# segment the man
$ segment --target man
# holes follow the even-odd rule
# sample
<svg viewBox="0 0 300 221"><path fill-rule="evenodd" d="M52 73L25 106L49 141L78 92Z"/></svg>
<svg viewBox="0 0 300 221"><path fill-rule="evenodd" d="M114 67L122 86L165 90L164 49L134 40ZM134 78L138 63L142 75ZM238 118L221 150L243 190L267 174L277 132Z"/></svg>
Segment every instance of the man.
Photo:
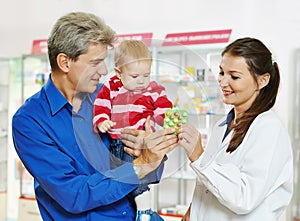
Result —
<svg viewBox="0 0 300 221"><path fill-rule="evenodd" d="M12 121L12 129L15 148L19 156L26 168L35 179L35 194L43 220L98 220L134 220L136 212L135 204L126 196L131 192L136 189L143 178L147 175L153 174L162 161L165 155L175 148L177 140L172 129L159 131L152 133L147 125L146 131L139 131L126 129L122 135L123 141L129 153L138 157L131 163L123 163L111 170L111 163L110 154L106 147L109 138L93 133L92 118L92 108L93 102L100 88L98 83L101 76L108 74L104 61L106 57L108 48L115 39L115 32L95 15L81 12L66 14L56 22L48 39L48 47L49 59L52 71L46 84L41 90L26 101L15 114Z"/></svg>

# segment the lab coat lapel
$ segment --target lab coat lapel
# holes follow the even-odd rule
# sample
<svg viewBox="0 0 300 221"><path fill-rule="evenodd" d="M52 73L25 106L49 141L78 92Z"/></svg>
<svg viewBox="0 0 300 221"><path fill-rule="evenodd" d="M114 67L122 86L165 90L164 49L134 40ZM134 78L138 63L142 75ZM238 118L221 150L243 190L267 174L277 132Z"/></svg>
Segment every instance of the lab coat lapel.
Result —
<svg viewBox="0 0 300 221"><path fill-rule="evenodd" d="M220 149L227 148L227 146L228 146L231 139L232 133L233 135L233 131L232 129L222 142L221 145Z"/></svg>
<svg viewBox="0 0 300 221"><path fill-rule="evenodd" d="M220 152L225 146L226 148L230 140L231 134L232 133L229 133L222 143L222 139L225 133L227 126L226 124L222 125L216 124L216 125L210 136L210 138L206 148L205 149L204 154L206 155L202 160L204 164L205 164L212 160L218 154L216 153Z"/></svg>

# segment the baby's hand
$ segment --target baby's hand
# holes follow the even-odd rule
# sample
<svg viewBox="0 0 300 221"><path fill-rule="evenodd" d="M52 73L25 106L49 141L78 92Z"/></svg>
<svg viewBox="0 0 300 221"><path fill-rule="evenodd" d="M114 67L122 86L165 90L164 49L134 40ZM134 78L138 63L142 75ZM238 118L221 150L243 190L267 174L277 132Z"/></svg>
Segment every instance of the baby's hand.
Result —
<svg viewBox="0 0 300 221"><path fill-rule="evenodd" d="M98 128L100 132L104 133L111 129L112 127L116 125L116 123L110 120L106 120L98 124L97 128Z"/></svg>

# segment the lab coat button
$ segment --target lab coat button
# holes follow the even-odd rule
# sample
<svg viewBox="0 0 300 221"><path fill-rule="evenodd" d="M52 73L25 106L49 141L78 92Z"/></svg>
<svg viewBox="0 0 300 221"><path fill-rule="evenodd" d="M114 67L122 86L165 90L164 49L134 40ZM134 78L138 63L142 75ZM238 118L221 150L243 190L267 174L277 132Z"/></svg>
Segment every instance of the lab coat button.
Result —
<svg viewBox="0 0 300 221"><path fill-rule="evenodd" d="M126 211L125 211L121 214L125 216L127 213Z"/></svg>

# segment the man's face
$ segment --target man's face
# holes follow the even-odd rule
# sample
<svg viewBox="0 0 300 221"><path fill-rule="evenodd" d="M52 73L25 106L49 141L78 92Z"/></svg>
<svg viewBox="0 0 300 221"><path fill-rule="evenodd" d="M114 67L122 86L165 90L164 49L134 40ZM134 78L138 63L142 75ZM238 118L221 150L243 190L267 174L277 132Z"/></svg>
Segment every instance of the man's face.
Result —
<svg viewBox="0 0 300 221"><path fill-rule="evenodd" d="M87 53L83 54L79 56L77 61L70 62L70 66L69 77L72 82L74 86L75 91L79 92L83 92L92 93L96 90L97 85L102 75L107 75L107 69L106 65L104 61L107 55L107 45L99 44L90 44Z"/></svg>

